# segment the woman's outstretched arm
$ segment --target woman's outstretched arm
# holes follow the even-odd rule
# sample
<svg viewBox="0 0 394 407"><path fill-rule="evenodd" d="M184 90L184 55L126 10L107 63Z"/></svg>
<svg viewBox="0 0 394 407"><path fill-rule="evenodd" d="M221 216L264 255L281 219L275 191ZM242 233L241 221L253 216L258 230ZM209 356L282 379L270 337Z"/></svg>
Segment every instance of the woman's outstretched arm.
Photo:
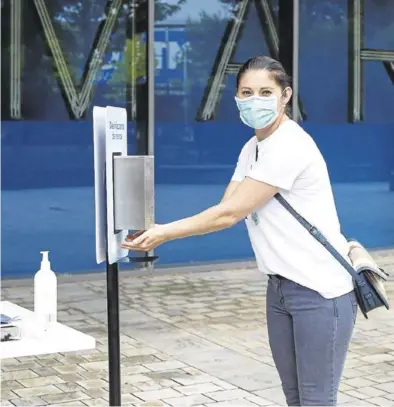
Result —
<svg viewBox="0 0 394 407"><path fill-rule="evenodd" d="M137 236L130 236L121 246L131 250L142 251L148 251L167 241L214 232L228 228L234 225L267 202L278 192L278 188L260 181L255 180L247 177L241 182L227 199L223 200L218 204L196 215L166 224L154 227Z"/></svg>

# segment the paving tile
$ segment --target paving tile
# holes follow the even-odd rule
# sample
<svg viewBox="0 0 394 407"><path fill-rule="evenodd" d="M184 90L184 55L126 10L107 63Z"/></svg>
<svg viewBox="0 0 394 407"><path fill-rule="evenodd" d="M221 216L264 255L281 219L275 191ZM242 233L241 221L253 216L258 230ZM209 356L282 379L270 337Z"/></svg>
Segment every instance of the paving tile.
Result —
<svg viewBox="0 0 394 407"><path fill-rule="evenodd" d="M109 392L107 389L101 388L95 388L91 389L82 389L84 393L86 393L89 397L94 398L102 398L108 400L109 398ZM123 391L127 391L126 386L123 386L122 389Z"/></svg>
<svg viewBox="0 0 394 407"><path fill-rule="evenodd" d="M104 361L100 361L96 362L91 362L81 363L79 366L84 369L90 371L107 371L108 369L108 362Z"/></svg>
<svg viewBox="0 0 394 407"><path fill-rule="evenodd" d="M52 368L54 367L43 367L39 368L35 368L34 370L31 371L33 372L38 376L42 377L47 376L55 376L59 374L59 372L54 369ZM35 377L37 376L32 376Z"/></svg>
<svg viewBox="0 0 394 407"><path fill-rule="evenodd" d="M8 371L12 371L29 370L27 369L33 370L37 368L42 368L42 365L35 361L25 362L21 362L17 361L14 363L6 364L2 362L1 367L2 370L6 372Z"/></svg>
<svg viewBox="0 0 394 407"><path fill-rule="evenodd" d="M77 374L83 378L91 380L98 379L108 379L108 372L106 371L86 371L82 370L77 373Z"/></svg>
<svg viewBox="0 0 394 407"><path fill-rule="evenodd" d="M38 376L39 375L31 370L16 370L18 371L3 372L1 375L2 387L4 383L4 381L15 380L26 379L33 378Z"/></svg>
<svg viewBox="0 0 394 407"><path fill-rule="evenodd" d="M194 375L185 375L181 376L172 376L171 378L176 382L185 386L198 384L205 383L209 383L214 381L216 379L213 376L204 374Z"/></svg>
<svg viewBox="0 0 394 407"><path fill-rule="evenodd" d="M18 389L14 390L14 394L15 393L22 398L29 398L38 396L44 399L45 400L46 399L40 396L52 395L56 394L63 393L60 389L52 385L46 385L48 386L43 386L28 388Z"/></svg>
<svg viewBox="0 0 394 407"><path fill-rule="evenodd" d="M128 386L132 386L140 391L147 392L161 390L164 388L158 382L154 381L144 381L142 382L136 382L131 385L132 384L127 384ZM132 390L127 390L130 391Z"/></svg>
<svg viewBox="0 0 394 407"><path fill-rule="evenodd" d="M388 393L394 393L394 379L393 381L376 385L375 387L378 389L385 391Z"/></svg>
<svg viewBox="0 0 394 407"><path fill-rule="evenodd" d="M373 397L378 397L387 394L387 393L383 391L373 387L366 387L362 388L346 391L344 393L357 399L369 399Z"/></svg>
<svg viewBox="0 0 394 407"><path fill-rule="evenodd" d="M362 398L363 397L356 397L352 396L346 392L339 392L338 395L338 401L339 405L350 403L358 401L360 402Z"/></svg>
<svg viewBox="0 0 394 407"><path fill-rule="evenodd" d="M146 375L142 374L136 374L134 375L122 375L122 383L133 384L145 382L151 382L151 378Z"/></svg>
<svg viewBox="0 0 394 407"><path fill-rule="evenodd" d="M11 399L10 401L11 405L20 407L24 406L28 407L35 406L44 406L49 404L46 401L39 397L32 397L30 398L25 398L23 399L19 398ZM3 406L4 399L3 401L2 399L1 404Z"/></svg>
<svg viewBox="0 0 394 407"><path fill-rule="evenodd" d="M231 390L236 388L235 386L223 380L218 379L214 378L212 383L216 384L218 386L224 390Z"/></svg>
<svg viewBox="0 0 394 407"><path fill-rule="evenodd" d="M85 361L90 361L88 362L97 361L108 361L108 355L105 353L101 353L101 352L96 354L84 355L83 357Z"/></svg>
<svg viewBox="0 0 394 407"><path fill-rule="evenodd" d="M376 397L368 399L368 402L374 404L378 406L386 407L390 407L394 406L394 403L386 398L382 397Z"/></svg>
<svg viewBox="0 0 394 407"><path fill-rule="evenodd" d="M161 390L138 392L134 393L134 396L144 401L150 401L161 400L180 397L182 396L182 394L172 389L163 389Z"/></svg>
<svg viewBox="0 0 394 407"><path fill-rule="evenodd" d="M394 393L388 393L383 397L391 401L394 401Z"/></svg>
<svg viewBox="0 0 394 407"><path fill-rule="evenodd" d="M231 400L225 401L206 404L205 405L205 406L212 407L256 407L256 404L249 401L245 399L233 399L235 400Z"/></svg>
<svg viewBox="0 0 394 407"><path fill-rule="evenodd" d="M143 365L148 369L152 371L157 372L169 370L178 369L185 367L185 364L181 362L177 361L173 361L168 361L159 362L147 364Z"/></svg>
<svg viewBox="0 0 394 407"><path fill-rule="evenodd" d="M155 381L159 381L168 379L169 380L175 380L181 379L187 377L192 377L192 376L181 369L177 369L175 370L170 370L154 372L150 371L145 372L144 374L150 378Z"/></svg>
<svg viewBox="0 0 394 407"><path fill-rule="evenodd" d="M76 392L63 393L57 394L43 395L42 398L46 401L51 404L56 404L68 402L68 403L73 402L80 400L88 399L90 397L85 393L80 391L76 391Z"/></svg>
<svg viewBox="0 0 394 407"><path fill-rule="evenodd" d="M360 388L365 387L372 386L376 384L377 383L373 381L363 377L354 377L356 378L346 379L348 380L343 380L342 383L355 388Z"/></svg>
<svg viewBox="0 0 394 407"><path fill-rule="evenodd" d="M201 394L193 394L195 395L191 395L182 397L166 399L164 401L168 404L175 407L182 407L193 406L206 403L210 403L214 401L213 400Z"/></svg>
<svg viewBox="0 0 394 407"><path fill-rule="evenodd" d="M250 393L240 389L236 389L232 390L224 390L212 392L206 392L206 395L216 401L227 401L245 398L251 395L250 394Z"/></svg>
<svg viewBox="0 0 394 407"><path fill-rule="evenodd" d="M162 359L160 359L160 354L156 353L155 354L143 355L132 356L128 356L122 359L122 365L130 367L136 365L136 366L146 364L158 362ZM164 356L167 358L170 356L166 355Z"/></svg>
<svg viewBox="0 0 394 407"><path fill-rule="evenodd" d="M122 355L129 357L140 356L155 355L153 354L158 353L158 350L148 347L142 347L144 348L126 349L122 351L121 350Z"/></svg>
<svg viewBox="0 0 394 407"><path fill-rule="evenodd" d="M85 379L84 377L77 373L71 373L67 374L59 374L59 377L65 381L63 382L74 382L81 381Z"/></svg>
<svg viewBox="0 0 394 407"><path fill-rule="evenodd" d="M200 383L202 384L198 384L186 386L182 386L174 387L174 389L185 395L205 394L207 394L207 395L212 392L223 392L222 388L215 384L211 383ZM220 400L214 399L218 401Z"/></svg>
<svg viewBox="0 0 394 407"><path fill-rule="evenodd" d="M255 395L251 395L247 397L246 396L246 400L250 401L251 402L258 405L259 406L268 406L272 404L272 402L268 400L267 400Z"/></svg>
<svg viewBox="0 0 394 407"><path fill-rule="evenodd" d="M54 366L53 369L60 373L66 374L67 373L71 373L86 372L87 370L80 366L76 364L64 364L66 365L62 365Z"/></svg>
<svg viewBox="0 0 394 407"><path fill-rule="evenodd" d="M108 401L102 398L98 398L94 399L87 399L83 400L83 403L88 406L93 406L104 407L108 406Z"/></svg>
<svg viewBox="0 0 394 407"><path fill-rule="evenodd" d="M77 381L76 383L83 388L86 389L106 388L108 386L108 382L100 379L93 380L95 379L91 380L87 380Z"/></svg>
<svg viewBox="0 0 394 407"><path fill-rule="evenodd" d="M29 379L20 379L19 381L23 386L28 388L32 387L36 387L48 385L53 385L61 383L65 383L63 382L65 381L58 376L46 376L42 377L38 377Z"/></svg>
<svg viewBox="0 0 394 407"><path fill-rule="evenodd" d="M376 407L376 405L375 404L371 403L367 400L356 400L358 401L354 401L341 404L341 406L350 407Z"/></svg>
<svg viewBox="0 0 394 407"><path fill-rule="evenodd" d="M357 368L359 369L352 368L344 369L343 378L349 379L353 378L357 378L365 376L365 372L360 370L362 367Z"/></svg>
<svg viewBox="0 0 394 407"><path fill-rule="evenodd" d="M273 388L271 388L258 391L255 391L254 394L264 399L266 399L280 405L286 405L285 397L283 393L281 388L277 387Z"/></svg>
<svg viewBox="0 0 394 407"><path fill-rule="evenodd" d="M54 404L50 407L57 407L57 406L61 407L68 406L72 407L77 406L87 406L81 401L70 401L72 402L68 402L62 403Z"/></svg>
<svg viewBox="0 0 394 407"><path fill-rule="evenodd" d="M60 383L55 386L61 390L61 391L66 393L70 393L78 391L82 391L85 389L75 382L66 382L64 383Z"/></svg>
<svg viewBox="0 0 394 407"><path fill-rule="evenodd" d="M10 390L2 389L1 387L0 392L1 400L5 400L14 399L18 397L18 395L17 394Z"/></svg>
<svg viewBox="0 0 394 407"><path fill-rule="evenodd" d="M11 390L22 389L26 386L24 386L19 382L14 380L10 380L8 381L2 381L1 384L1 389L4 390Z"/></svg>
<svg viewBox="0 0 394 407"><path fill-rule="evenodd" d="M394 361L394 355L391 355L386 353L384 354L374 354L366 356L361 357L360 360L370 363L389 362L390 362Z"/></svg>
<svg viewBox="0 0 394 407"><path fill-rule="evenodd" d="M129 393L122 393L121 399L122 401L122 405L131 405L129 404L140 406L141 404L142 406L144 402L140 399L136 397Z"/></svg>

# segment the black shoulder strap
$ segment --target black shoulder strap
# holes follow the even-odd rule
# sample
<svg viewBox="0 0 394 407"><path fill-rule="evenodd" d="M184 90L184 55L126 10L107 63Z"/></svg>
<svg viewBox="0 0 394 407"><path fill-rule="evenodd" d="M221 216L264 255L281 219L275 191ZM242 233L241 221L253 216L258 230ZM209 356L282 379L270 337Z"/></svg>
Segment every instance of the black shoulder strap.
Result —
<svg viewBox="0 0 394 407"><path fill-rule="evenodd" d="M325 237L316 227L311 224L296 211L286 200L279 192L274 197L305 229L307 229L310 234L329 251L332 256L338 261L355 280L361 283L363 281L358 274L354 269L343 257L328 241Z"/></svg>

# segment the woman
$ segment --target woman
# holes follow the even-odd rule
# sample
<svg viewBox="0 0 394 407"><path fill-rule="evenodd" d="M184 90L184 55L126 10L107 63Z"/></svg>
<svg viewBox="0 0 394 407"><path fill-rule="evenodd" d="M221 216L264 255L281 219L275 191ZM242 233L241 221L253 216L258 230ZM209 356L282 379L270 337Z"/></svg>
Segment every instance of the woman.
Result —
<svg viewBox="0 0 394 407"><path fill-rule="evenodd" d="M289 78L280 63L268 57L255 57L246 62L240 70L237 79L237 93L235 98L242 122L256 130L255 134L243 147L233 176L220 203L194 216L164 225L159 225L130 237L124 242L123 247L131 250L148 251L167 241L226 229L246 218L246 223L259 270L269 275L267 293L267 321L270 344L274 361L279 373L288 405L296 406L305 405L336 405L338 388L357 313L357 306L351 276L273 197L279 192L300 214L317 227L343 256L348 256L348 243L341 233L325 161L313 140L298 124L290 119L287 113L287 106L292 95Z"/></svg>

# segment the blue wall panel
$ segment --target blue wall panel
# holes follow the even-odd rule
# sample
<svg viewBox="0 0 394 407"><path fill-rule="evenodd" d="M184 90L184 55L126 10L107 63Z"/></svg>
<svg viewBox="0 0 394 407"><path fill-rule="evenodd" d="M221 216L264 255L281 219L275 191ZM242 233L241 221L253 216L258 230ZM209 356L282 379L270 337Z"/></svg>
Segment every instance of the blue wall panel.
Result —
<svg viewBox="0 0 394 407"><path fill-rule="evenodd" d="M2 156L2 276L20 276L34 273L33 268L39 265L39 250L51 250L57 272L76 272L99 269L94 260L94 208L92 126L90 122L4 122L2 128L3 139ZM334 186L338 209L345 232L361 239L370 247L394 246L394 192L389 191L390 154L394 151L394 125L350 124L334 125L306 124L305 128L311 133L326 158ZM209 123L196 123L191 130L196 141L171 144L157 137L156 184L156 215L158 224L193 214L216 203L220 198L231 175L241 147L251 134L243 124ZM193 262L227 260L252 257L252 253L243 223L232 229L215 234L168 243L158 250L162 263ZM185 134L184 126L171 123L158 122L156 133L171 134L176 138ZM133 140L133 125L129 125L129 139ZM129 144L129 152L133 153L133 145Z"/></svg>

